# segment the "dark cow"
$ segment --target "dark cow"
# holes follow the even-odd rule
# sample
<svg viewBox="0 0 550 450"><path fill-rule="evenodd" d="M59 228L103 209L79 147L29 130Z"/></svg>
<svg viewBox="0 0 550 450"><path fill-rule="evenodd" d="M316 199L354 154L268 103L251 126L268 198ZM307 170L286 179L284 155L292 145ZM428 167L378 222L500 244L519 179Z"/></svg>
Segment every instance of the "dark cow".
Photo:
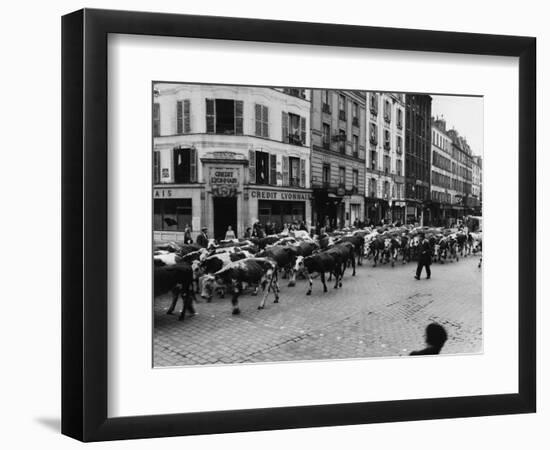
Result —
<svg viewBox="0 0 550 450"><path fill-rule="evenodd" d="M363 259L365 242L363 236L356 234L352 235L345 235L335 242L338 244L344 242L350 242L354 245L355 254L357 257L357 265L361 266Z"/></svg>
<svg viewBox="0 0 550 450"><path fill-rule="evenodd" d="M185 313L187 311L194 316L196 313L193 306L193 302L194 296L192 290L193 272L190 265L185 263L179 263L179 264L167 266L154 266L154 294L155 298L170 291L172 292L172 301L171 305L167 311L167 314L172 314L174 310L180 295L183 301L182 309L178 320L184 321Z"/></svg>
<svg viewBox="0 0 550 450"><path fill-rule="evenodd" d="M340 261L341 267L338 272L340 277L338 281L338 286L343 286L341 281L344 273L347 267L351 265L353 269L352 275L355 276L356 275L355 248L352 242L341 242L326 250L325 252L334 255L335 259ZM329 275L329 282L331 278Z"/></svg>
<svg viewBox="0 0 550 450"><path fill-rule="evenodd" d="M313 282L311 274L319 272L321 281L323 285L323 292L327 292L327 288L325 278L325 273L334 274L336 281L335 288L337 288L340 274L339 272L341 268L341 261L336 259L335 255L327 253L326 251L322 251L309 256L298 256L296 260L295 271L303 271L307 276L309 283L309 288L305 295L311 295Z"/></svg>
<svg viewBox="0 0 550 450"><path fill-rule="evenodd" d="M248 258L236 262L230 263L222 269L214 274L214 278L222 283L231 284L233 293L232 300L232 315L240 314L238 298L243 289L243 283L250 285L262 286L264 293L263 297L257 309L264 309L266 299L272 289L275 296L274 303L278 303L279 297L279 290L276 279L277 264L268 258Z"/></svg>
<svg viewBox="0 0 550 450"><path fill-rule="evenodd" d="M385 248L385 244L384 239L380 236L376 236L369 244L369 252L368 257L373 256L373 263L374 261L373 267L377 267L378 258L383 256L383 253Z"/></svg>
<svg viewBox="0 0 550 450"><path fill-rule="evenodd" d="M283 270L286 274L290 274L289 286L295 286L295 277L294 266L298 252L296 248L292 246L271 246L255 255L260 258L265 257L274 260L277 264L278 268Z"/></svg>

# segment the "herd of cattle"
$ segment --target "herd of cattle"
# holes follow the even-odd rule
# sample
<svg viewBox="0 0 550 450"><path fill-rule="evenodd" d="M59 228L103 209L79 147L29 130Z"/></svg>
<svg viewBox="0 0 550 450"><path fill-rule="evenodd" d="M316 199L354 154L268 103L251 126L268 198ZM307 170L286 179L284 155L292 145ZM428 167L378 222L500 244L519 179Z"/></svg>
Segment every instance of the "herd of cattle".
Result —
<svg viewBox="0 0 550 450"><path fill-rule="evenodd" d="M458 229L394 227L372 228L344 230L325 235L311 237L306 231L297 231L290 235L271 235L266 237L216 242L211 240L207 249L193 244L181 244L170 242L156 245L154 249L154 297L171 292L173 301L167 312L172 315L180 295L184 301L179 319L184 320L186 311L193 315L196 291L209 302L216 293L223 298L228 290L231 294L232 314L240 314L238 297L246 289L252 289L255 296L261 287L263 293L258 309L263 309L268 295L273 292L275 304L279 299L279 278L289 278L288 286L295 286L297 275L309 280L306 295L312 294L313 276L317 275L323 286L323 291L327 292L326 282L334 279L334 289L342 287L344 273L349 268L355 277L357 265L361 266L365 258L372 259L375 267L378 263L394 265L400 258L403 264L417 259L421 241L420 232L431 242L432 258L436 262L458 261L459 257L482 252L482 235Z"/></svg>

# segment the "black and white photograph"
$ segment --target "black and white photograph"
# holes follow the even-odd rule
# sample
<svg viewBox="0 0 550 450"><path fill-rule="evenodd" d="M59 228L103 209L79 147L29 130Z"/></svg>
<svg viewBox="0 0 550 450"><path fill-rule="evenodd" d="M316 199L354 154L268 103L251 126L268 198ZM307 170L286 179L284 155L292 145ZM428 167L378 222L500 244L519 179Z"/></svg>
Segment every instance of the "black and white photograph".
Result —
<svg viewBox="0 0 550 450"><path fill-rule="evenodd" d="M479 354L483 352L483 185L484 97L431 93L210 84L156 81L152 82L152 173L153 367L336 360L360 358Z"/></svg>

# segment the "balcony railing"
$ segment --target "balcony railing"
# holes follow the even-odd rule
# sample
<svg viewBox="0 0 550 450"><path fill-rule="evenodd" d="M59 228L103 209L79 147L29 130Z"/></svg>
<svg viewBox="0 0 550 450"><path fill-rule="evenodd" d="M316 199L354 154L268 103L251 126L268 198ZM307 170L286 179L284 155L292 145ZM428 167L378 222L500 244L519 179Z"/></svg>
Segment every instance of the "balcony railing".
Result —
<svg viewBox="0 0 550 450"><path fill-rule="evenodd" d="M303 144L301 137L299 134L289 134L288 139L289 139L289 143L293 145L297 145L302 146Z"/></svg>
<svg viewBox="0 0 550 450"><path fill-rule="evenodd" d="M376 137L372 132L369 139L369 140L371 144L376 145L377 145L378 142Z"/></svg>
<svg viewBox="0 0 550 450"><path fill-rule="evenodd" d="M391 146L389 142L385 142L383 147L384 149L389 151L391 148Z"/></svg>
<svg viewBox="0 0 550 450"><path fill-rule="evenodd" d="M385 113L384 116L384 120L388 123L392 122L391 121L391 115L389 113Z"/></svg>
<svg viewBox="0 0 550 450"><path fill-rule="evenodd" d="M298 178L290 178L289 181L289 186L295 187L299 187L300 185L300 179Z"/></svg>
<svg viewBox="0 0 550 450"><path fill-rule="evenodd" d="M327 141L323 141L322 144L322 148L326 150L330 150L330 142Z"/></svg>
<svg viewBox="0 0 550 450"><path fill-rule="evenodd" d="M331 109L329 104L325 103L323 103L322 106L322 112L325 113L329 114L331 113Z"/></svg>
<svg viewBox="0 0 550 450"><path fill-rule="evenodd" d="M334 134L332 138L333 142L345 142L346 140L346 135L344 134L336 134L335 136Z"/></svg>

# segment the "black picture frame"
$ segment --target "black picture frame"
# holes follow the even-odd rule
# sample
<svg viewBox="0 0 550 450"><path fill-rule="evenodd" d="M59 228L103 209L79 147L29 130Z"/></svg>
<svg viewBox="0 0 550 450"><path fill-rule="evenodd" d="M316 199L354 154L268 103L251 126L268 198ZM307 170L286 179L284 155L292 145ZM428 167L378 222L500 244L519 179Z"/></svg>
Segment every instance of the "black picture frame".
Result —
<svg viewBox="0 0 550 450"><path fill-rule="evenodd" d="M530 37L478 34L233 18L84 9L62 17L62 433L83 441L92 441L342 425L535 412L536 404L536 78L536 38ZM519 384L517 393L460 397L322 405L111 418L107 418L107 253L107 37L110 33L283 43L508 56L519 57L519 232L520 236L518 308L519 316Z"/></svg>

